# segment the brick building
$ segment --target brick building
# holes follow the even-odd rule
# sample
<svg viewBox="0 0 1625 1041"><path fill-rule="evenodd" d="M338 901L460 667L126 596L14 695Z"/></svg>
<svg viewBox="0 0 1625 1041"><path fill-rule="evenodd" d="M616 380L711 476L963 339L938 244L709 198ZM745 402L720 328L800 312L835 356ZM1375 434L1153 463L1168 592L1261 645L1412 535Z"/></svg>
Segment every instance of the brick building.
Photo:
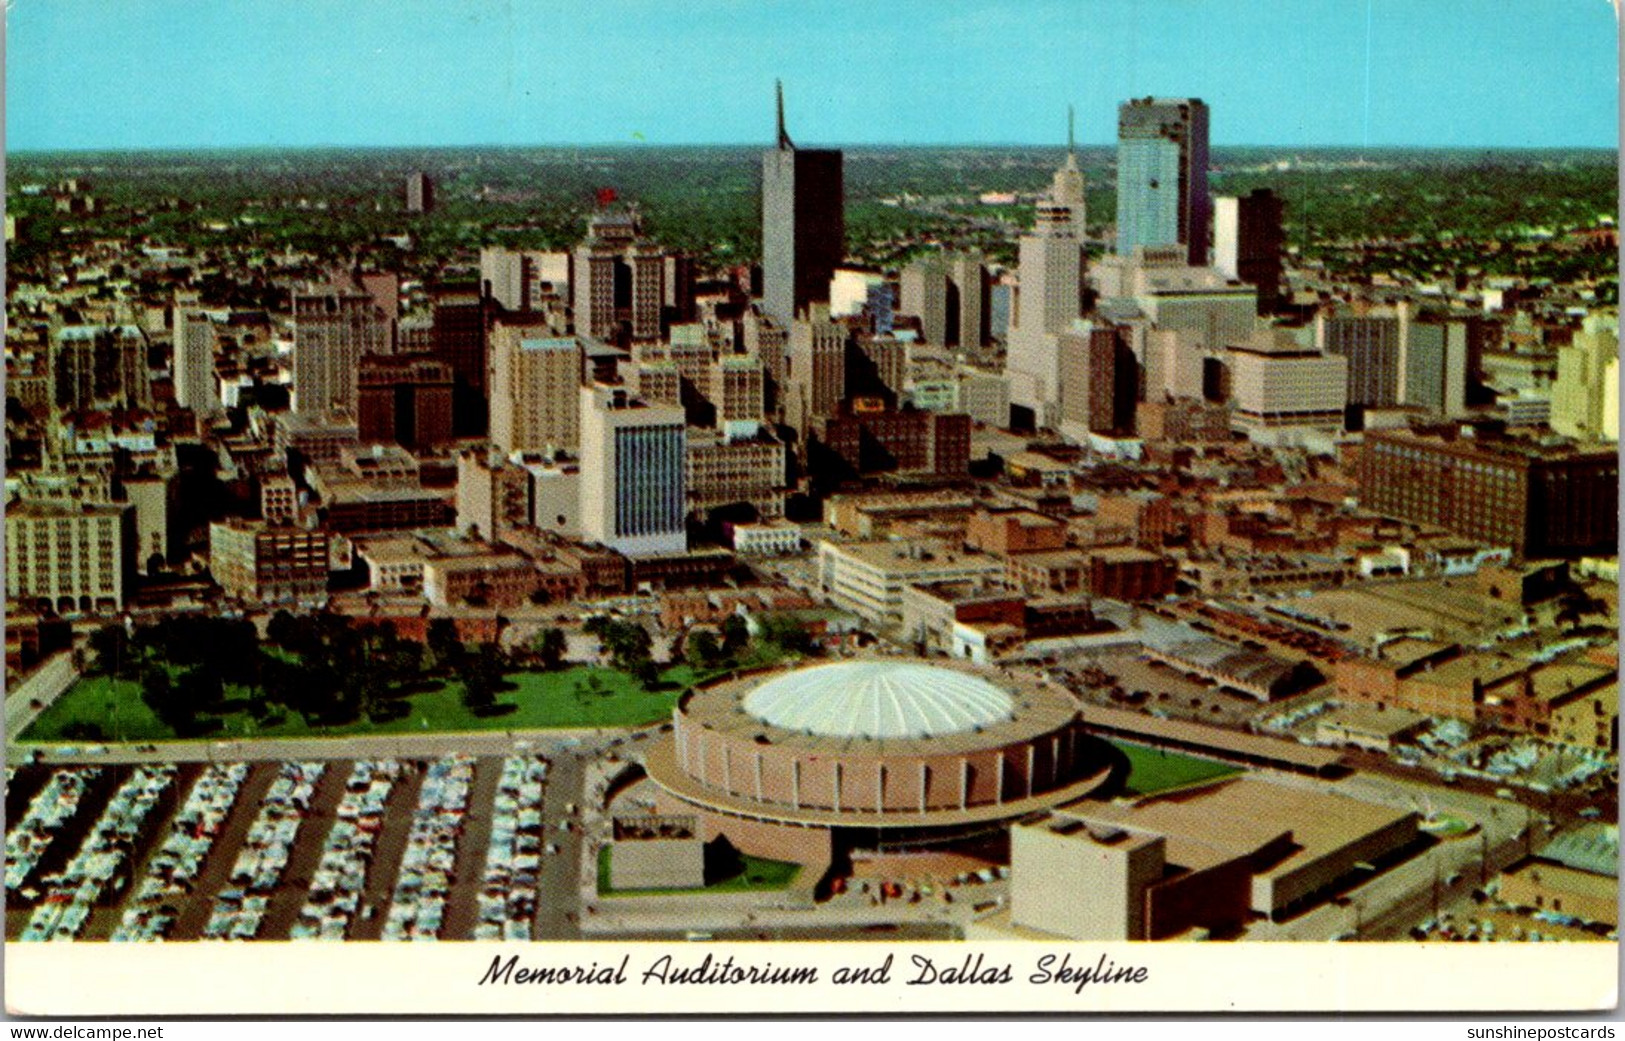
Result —
<svg viewBox="0 0 1625 1041"><path fill-rule="evenodd" d="M236 520L210 524L210 566L214 579L228 596L251 602L267 603L318 600L325 597L329 570L329 535L323 530L312 531Z"/></svg>
<svg viewBox="0 0 1625 1041"><path fill-rule="evenodd" d="M1511 547L1514 553L1524 558L1563 557L1616 549L1618 534L1618 461L1615 449L1582 446L1556 438L1538 439L1452 429L1437 432L1369 431L1360 472L1360 496L1363 507L1381 514L1444 529L1494 545Z"/></svg>
<svg viewBox="0 0 1625 1041"><path fill-rule="evenodd" d="M359 363L357 418L358 436L361 442L394 442L409 448L426 448L451 440L453 381L450 365L434 359L404 355L366 355Z"/></svg>
<svg viewBox="0 0 1625 1041"><path fill-rule="evenodd" d="M861 403L813 425L816 450L812 453L814 470L828 465L835 476L850 477L897 471L925 472L944 477L964 477L969 469L971 422L969 416L882 408L867 411Z"/></svg>

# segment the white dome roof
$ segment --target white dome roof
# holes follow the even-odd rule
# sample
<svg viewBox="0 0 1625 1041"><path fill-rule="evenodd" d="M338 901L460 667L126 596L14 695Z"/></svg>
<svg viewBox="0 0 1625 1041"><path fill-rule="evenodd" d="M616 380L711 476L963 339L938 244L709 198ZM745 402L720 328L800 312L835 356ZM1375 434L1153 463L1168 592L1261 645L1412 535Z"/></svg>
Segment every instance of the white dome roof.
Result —
<svg viewBox="0 0 1625 1041"><path fill-rule="evenodd" d="M1014 700L1008 693L973 675L950 669L917 664L874 661L828 664L799 669L767 681L744 698L743 709L757 719L782 729L828 737L886 739L926 738L967 732L1013 718Z"/></svg>

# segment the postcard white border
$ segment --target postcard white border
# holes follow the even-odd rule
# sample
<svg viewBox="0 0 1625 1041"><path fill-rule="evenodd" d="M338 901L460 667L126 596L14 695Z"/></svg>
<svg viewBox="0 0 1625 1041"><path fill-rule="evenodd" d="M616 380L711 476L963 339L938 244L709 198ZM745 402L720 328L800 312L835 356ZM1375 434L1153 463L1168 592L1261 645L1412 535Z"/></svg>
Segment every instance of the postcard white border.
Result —
<svg viewBox="0 0 1625 1041"><path fill-rule="evenodd" d="M1012 1012L1087 1012L1580 1011L1614 1008L1618 1002L1619 956L1617 943L1486 944L1400 943L1211 944L807 942L790 943L334 944L284 942L152 944L13 944L5 945L6 1008L15 1015L95 1016L376 1014L390 1016L435 1014L582 1015L749 1012L770 1014ZM712 966L803 967L817 970L817 982L792 984L666 982L643 976L652 967L696 969L709 955ZM622 984L480 983L494 961L516 956L519 968L625 967ZM1052 970L1068 955L1071 967L1146 967L1145 982L1090 983L1032 982L1045 955ZM929 958L938 972L981 955L980 975L1009 964L1010 983L908 983L923 975L914 957ZM841 966L877 966L892 957L891 982L833 985L830 976Z"/></svg>

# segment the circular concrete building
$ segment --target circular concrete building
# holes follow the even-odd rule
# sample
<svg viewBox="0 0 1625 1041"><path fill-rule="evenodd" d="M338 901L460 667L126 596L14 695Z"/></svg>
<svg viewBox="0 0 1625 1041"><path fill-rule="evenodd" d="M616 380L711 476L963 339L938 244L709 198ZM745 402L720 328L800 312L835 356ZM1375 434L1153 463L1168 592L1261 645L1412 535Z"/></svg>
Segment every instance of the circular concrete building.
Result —
<svg viewBox="0 0 1625 1041"><path fill-rule="evenodd" d="M848 848L901 848L933 845L989 830L1028 813L1079 798L1105 781L1106 766L1083 727L1075 700L1063 691L1031 681L996 684L989 672L919 660L882 658L817 665L724 681L686 695L675 708L673 733L650 750L647 773L662 790L662 811L702 815L712 831L727 833L744 849L786 839L785 829L816 829Z"/></svg>

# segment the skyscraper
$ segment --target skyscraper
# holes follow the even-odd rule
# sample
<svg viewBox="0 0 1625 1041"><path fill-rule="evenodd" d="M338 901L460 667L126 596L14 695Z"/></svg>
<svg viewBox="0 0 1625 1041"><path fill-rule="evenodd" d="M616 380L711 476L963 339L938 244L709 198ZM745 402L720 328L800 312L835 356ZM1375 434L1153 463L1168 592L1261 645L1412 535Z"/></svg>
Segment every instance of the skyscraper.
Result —
<svg viewBox="0 0 1625 1041"><path fill-rule="evenodd" d="M1132 430L1136 384L1133 355L1122 330L1109 323L1090 322L1087 327L1059 334L1060 380L1060 432L1081 443L1092 433L1113 435Z"/></svg>
<svg viewBox="0 0 1625 1041"><path fill-rule="evenodd" d="M357 417L358 437L364 443L394 442L410 449L425 449L449 441L452 435L453 379L450 367L443 362L419 355L366 355L359 364Z"/></svg>
<svg viewBox="0 0 1625 1041"><path fill-rule="evenodd" d="M1468 363L1465 322L1460 321L1420 320L1406 323L1408 327L1403 337L1403 366L1400 399L1403 404L1420 406L1437 415L1447 418L1463 415L1465 408Z"/></svg>
<svg viewBox="0 0 1625 1041"><path fill-rule="evenodd" d="M596 385L581 388L581 519L584 535L630 557L686 553L685 415L681 407L649 405L629 395L625 388Z"/></svg>
<svg viewBox="0 0 1625 1041"><path fill-rule="evenodd" d="M1057 170L1053 178L1050 193L1051 200L1068 207L1072 214L1074 235L1081 244L1085 237L1086 221L1085 181L1077 161L1074 136L1074 110L1068 106L1068 154L1063 166Z"/></svg>
<svg viewBox="0 0 1625 1041"><path fill-rule="evenodd" d="M575 327L578 334L614 343L645 342L661 338L664 309L666 258L658 246L643 237L641 224L635 212L628 210L599 212L589 223L588 237L574 250L572 292Z"/></svg>
<svg viewBox="0 0 1625 1041"><path fill-rule="evenodd" d="M1216 200L1215 214L1213 266L1228 278L1251 284L1258 288L1258 309L1261 314L1273 313L1278 303L1282 267L1281 252L1284 241L1282 222L1284 202L1269 189L1260 188L1243 197L1222 197Z"/></svg>
<svg viewBox="0 0 1625 1041"><path fill-rule="evenodd" d="M720 358L710 365L709 398L716 411L717 426L729 434L754 435L765 413L765 367L759 358L737 355Z"/></svg>
<svg viewBox="0 0 1625 1041"><path fill-rule="evenodd" d="M220 402L215 379L214 358L216 339L214 324L204 312L178 310L174 340L173 381L177 403L200 414L219 409Z"/></svg>
<svg viewBox="0 0 1625 1041"><path fill-rule="evenodd" d="M407 177L405 192L407 213L428 213L434 209L434 184L430 177L421 171L415 171Z"/></svg>
<svg viewBox="0 0 1625 1041"><path fill-rule="evenodd" d="M459 436L481 436L488 430L487 367L487 321L490 303L481 288L466 286L441 286L432 291L432 316L431 335L432 353L451 368L454 380L454 428Z"/></svg>
<svg viewBox="0 0 1625 1041"><path fill-rule="evenodd" d="M73 325L55 329L48 359L54 404L59 408L148 408L152 402L150 381L146 363L147 339L138 327L131 325Z"/></svg>
<svg viewBox="0 0 1625 1041"><path fill-rule="evenodd" d="M901 312L920 318L922 342L935 346L981 348L989 339L988 278L982 253L948 253L909 264L901 273Z"/></svg>
<svg viewBox="0 0 1625 1041"><path fill-rule="evenodd" d="M515 250L495 246L482 248L480 254L481 283L488 288L491 298L504 309L511 312L527 312L544 309L550 304L568 302L570 255L565 252L546 252L527 250Z"/></svg>
<svg viewBox="0 0 1625 1041"><path fill-rule="evenodd" d="M1010 334L1006 365L1012 404L1032 412L1032 421L1040 426L1051 425L1057 418L1060 390L1059 334L1068 331L1080 314L1081 254L1069 207L1051 200L1039 201L1034 232L1021 238L1019 246L1020 293Z"/></svg>
<svg viewBox="0 0 1625 1041"><path fill-rule="evenodd" d="M293 411L320 419L333 415L354 416L356 406L360 356L371 353L387 353L390 347L387 320L370 293L354 285L332 284L293 292L294 349L293 354Z"/></svg>
<svg viewBox="0 0 1625 1041"><path fill-rule="evenodd" d="M574 338L537 336L525 327L500 325L494 330L490 420L490 440L503 454L555 450L576 451L579 440L580 392L583 366L580 346Z"/></svg>
<svg viewBox="0 0 1625 1041"><path fill-rule="evenodd" d="M1318 320L1317 333L1324 351L1348 358L1347 404L1357 406L1387 408L1398 403L1402 367L1401 320L1396 314L1322 314Z"/></svg>
<svg viewBox="0 0 1625 1041"><path fill-rule="evenodd" d="M845 326L830 319L827 305L814 305L805 316L792 324L785 356L785 396L784 409L788 423L804 434L813 420L835 415L846 392L846 360L849 332Z"/></svg>
<svg viewBox="0 0 1625 1041"><path fill-rule="evenodd" d="M1559 433L1582 440L1618 440L1618 320L1616 316L1599 314L1586 317L1581 330L1575 334L1571 346L1558 349L1556 381L1553 385L1550 426Z"/></svg>
<svg viewBox="0 0 1625 1041"><path fill-rule="evenodd" d="M776 145L763 154L763 309L786 328L812 302L828 302L831 278L844 257L844 210L843 155L839 150L798 149L786 133L781 86L778 92Z"/></svg>
<svg viewBox="0 0 1625 1041"><path fill-rule="evenodd" d="M947 270L939 256L926 259L913 261L902 270L900 280L901 296L899 310L920 320L920 339L929 346L949 346L949 279Z"/></svg>
<svg viewBox="0 0 1625 1041"><path fill-rule="evenodd" d="M1208 150L1209 110L1200 99L1143 98L1123 103L1119 109L1117 184L1117 254L1130 256L1135 246L1185 245L1191 266L1206 266L1212 206L1208 188Z"/></svg>

